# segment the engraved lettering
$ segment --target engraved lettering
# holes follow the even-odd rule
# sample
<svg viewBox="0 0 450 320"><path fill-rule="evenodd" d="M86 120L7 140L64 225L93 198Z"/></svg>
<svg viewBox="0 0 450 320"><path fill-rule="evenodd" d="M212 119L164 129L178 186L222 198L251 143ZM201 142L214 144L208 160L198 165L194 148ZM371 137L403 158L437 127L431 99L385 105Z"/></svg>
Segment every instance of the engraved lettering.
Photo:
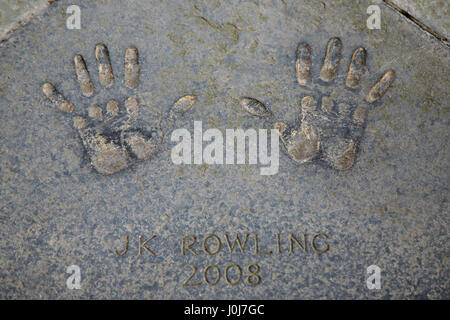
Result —
<svg viewBox="0 0 450 320"><path fill-rule="evenodd" d="M221 249L222 244L220 239L217 235L213 234L209 234L211 235L206 236L203 242L203 249L206 253L210 255L214 255L218 253ZM208 247L207 243L209 239L215 239L216 243L216 247L215 251L210 251L210 249Z"/></svg>
<svg viewBox="0 0 450 320"><path fill-rule="evenodd" d="M266 254L268 255L272 254L272 250L266 251L260 251L259 248L259 241L258 234L255 233L254 235L255 245L255 254L261 255Z"/></svg>
<svg viewBox="0 0 450 320"><path fill-rule="evenodd" d="M186 249L190 250L194 255L200 255L191 247L197 243L197 239L195 235L191 234L187 234L189 235L184 235L182 239L182 254L183 256L186 255ZM189 239L193 240L189 243L187 243L188 238Z"/></svg>
<svg viewBox="0 0 450 320"><path fill-rule="evenodd" d="M143 242L142 241L143 237L141 234L139 237L139 251L138 255L141 256L142 256L142 249L144 248L149 253L154 256L156 256L156 255L148 246L147 248L147 243L154 239L156 236L157 235L152 235L149 239Z"/></svg>
<svg viewBox="0 0 450 320"><path fill-rule="evenodd" d="M214 285L218 283L221 277L221 273L219 267L216 265L208 265L205 269L203 274L205 282L209 284L210 285ZM210 269L214 269L216 272L216 278L214 281L210 281L210 280L208 277L208 272Z"/></svg>
<svg viewBox="0 0 450 320"><path fill-rule="evenodd" d="M201 285L201 282L190 282L195 275L196 275L197 271L198 270L196 265L190 264L186 266L185 265L184 269L191 268L192 270L192 272L190 276L183 282L183 286L197 286Z"/></svg>
<svg viewBox="0 0 450 320"><path fill-rule="evenodd" d="M326 234L320 233L315 235L312 240L312 246L314 251L321 254L322 253L324 253L328 251L330 247L329 248L329 244L326 243L326 245L324 249L318 249L315 242L318 237L325 237L323 238L328 239L328 236Z"/></svg>
<svg viewBox="0 0 450 320"><path fill-rule="evenodd" d="M231 264L227 266L225 270L225 278L227 283L231 285L236 285L241 281L242 277L242 270L240 266L236 264ZM235 268L237 270L237 274L238 276L236 280L232 281L229 276L229 272L231 268Z"/></svg>
<svg viewBox="0 0 450 320"><path fill-rule="evenodd" d="M282 253L281 248L281 234L279 233L277 233L277 242L278 254L281 254Z"/></svg>
<svg viewBox="0 0 450 320"><path fill-rule="evenodd" d="M125 240L126 238L125 250L122 252L121 252L116 249L115 252L116 255L121 256L125 255L128 251L129 243L129 237L127 234Z"/></svg>
<svg viewBox="0 0 450 320"><path fill-rule="evenodd" d="M249 273L249 274L246 279L246 282L251 285L256 285L260 284L261 280L262 280L259 274L260 268L261 267L257 264L253 264L248 266L247 270Z"/></svg>
<svg viewBox="0 0 450 320"><path fill-rule="evenodd" d="M305 232L303 235L303 244L297 239L293 233L290 233L289 235L290 249L290 254L293 254L294 252L294 242L306 253L308 252L307 243L307 235Z"/></svg>
<svg viewBox="0 0 450 320"><path fill-rule="evenodd" d="M249 234L246 234L244 242L244 244L242 244L238 234L236 234L236 237L232 245L231 243L228 234L225 234L225 238L228 246L230 250L230 253L233 253L235 246L236 248L236 244L238 245L242 253L246 252L245 251L245 250L249 236Z"/></svg>

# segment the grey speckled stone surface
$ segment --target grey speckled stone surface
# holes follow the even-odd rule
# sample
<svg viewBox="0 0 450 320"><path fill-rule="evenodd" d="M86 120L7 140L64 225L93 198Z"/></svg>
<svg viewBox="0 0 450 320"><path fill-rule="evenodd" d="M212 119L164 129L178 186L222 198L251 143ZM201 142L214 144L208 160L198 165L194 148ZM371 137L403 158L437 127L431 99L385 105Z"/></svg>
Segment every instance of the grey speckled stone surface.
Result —
<svg viewBox="0 0 450 320"><path fill-rule="evenodd" d="M228 4L215 1L60 1L0 45L0 160L0 298L17 298L150 298L155 299L262 298L296 299L349 298L370 299L393 298L449 299L449 215L448 200L449 164L449 49L382 3L382 30L366 29L366 8L373 1L232 1ZM75 104L77 112L84 112L89 105L106 103L111 97L123 102L128 95L136 95L141 104L142 118L148 121L167 110L182 95L195 94L200 98L194 108L177 126L193 130L193 120L202 120L205 128L260 128L263 122L244 113L238 100L241 95L256 97L270 106L279 119L294 119L298 112L299 99L305 92L296 83L294 61L298 41L308 41L313 51L313 71L317 74L327 41L335 35L343 41L343 60L338 74L344 74L352 51L360 45L368 49L368 70L361 84L366 89L387 69L395 69L398 77L381 102L371 109L357 162L351 170L341 172L316 164L298 166L281 151L278 175L259 176L259 166L225 165L221 166L175 165L170 160L170 144L153 159L111 176L97 175L87 163L79 138L72 126L72 117L52 107L40 91L43 83L50 80ZM261 250L274 249L273 255L255 255L253 251L228 253L225 242L219 255L181 256L181 235L194 233L201 241L208 233L236 235L259 234ZM216 285L206 285L198 273L195 278L202 286L182 287L190 272L185 266L194 263L202 272L207 265L217 264L223 271L229 263L238 263L247 275L246 265L258 263L262 282L255 287L243 282L231 287L223 279ZM324 254L288 252L287 235L327 233L330 250ZM101 41L109 47L116 81L112 89L101 89L95 69L94 46ZM123 85L123 53L130 43L139 49L142 63L140 86L133 91ZM71 62L77 53L83 54L97 89L93 99L81 96ZM82 13L82 30L65 29L65 7L79 3ZM366 289L366 267L376 264L382 269L381 290ZM81 267L81 290L66 289L66 268L74 264ZM158 235L149 245L158 255L138 254L138 235L148 236ZM124 247L124 236L130 235L129 253L119 258L113 250ZM275 251L276 233L282 234L283 254ZM336 88L342 87L342 76L336 82Z"/></svg>
<svg viewBox="0 0 450 320"><path fill-rule="evenodd" d="M406 11L439 34L443 36L448 39L450 38L450 23L448 17L450 13L450 9L449 2L444 0L433 1L413 0L390 0L395 4L401 8Z"/></svg>
<svg viewBox="0 0 450 320"><path fill-rule="evenodd" d="M22 24L26 23L34 16L45 10L48 6L51 1L47 0L0 0L0 41L2 40L10 34Z"/></svg>

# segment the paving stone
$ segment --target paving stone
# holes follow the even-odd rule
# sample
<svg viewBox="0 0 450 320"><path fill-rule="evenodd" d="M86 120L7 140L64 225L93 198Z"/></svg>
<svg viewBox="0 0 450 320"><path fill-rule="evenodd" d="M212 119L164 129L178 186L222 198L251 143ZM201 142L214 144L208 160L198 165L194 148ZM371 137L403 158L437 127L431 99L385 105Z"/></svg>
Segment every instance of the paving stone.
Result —
<svg viewBox="0 0 450 320"><path fill-rule="evenodd" d="M24 24L31 20L32 17L44 11L48 6L51 1L45 0L8 0L0 2L0 41L7 37L9 35L22 24Z"/></svg>
<svg viewBox="0 0 450 320"><path fill-rule="evenodd" d="M197 1L144 1L130 0L78 2L81 9L81 30L66 29L66 8L75 1L61 0L0 44L0 151L1 156L0 185L0 298L83 299L99 298L202 299L321 299L449 299L448 223L449 139L449 47L416 26L380 1L381 30L368 30L366 9L373 1ZM328 95L338 102L353 107L367 105L367 114L354 165L342 171L321 161L295 162L280 142L280 168L275 175L260 175L260 165L175 165L171 159L170 130L165 130L160 151L147 160L127 162L138 153L128 148L123 169L119 160L105 167L121 169L101 175L95 165L92 140L102 147L131 147L123 142L129 129L114 129L107 120L107 110L114 115L117 101L121 115L125 115L125 101L134 96L139 104L139 114L134 101L128 101L128 115L113 126L157 124L169 129L172 117L179 118L173 127L194 131L194 121L202 121L203 129L269 128L272 122L249 114L241 106L241 97L251 97L263 103L272 112L274 120L297 124L302 99L309 95L318 101ZM328 41L335 36L342 42L341 59L334 80L327 84L319 79ZM351 54L361 46L367 50L366 69L361 78L361 91L344 89ZM301 41L310 45L312 86L301 87L296 76L296 50ZM395 80L379 101L371 104L364 102L370 88L389 70L395 70ZM139 85L125 81L125 51L132 45L139 51ZM94 87L93 96L83 95L74 67L74 55L82 55ZM108 48L114 82L100 82L97 59L108 67L104 53L94 51L99 43ZM81 273L81 290L67 289L67 266L78 265ZM367 289L367 268L373 264L381 268L381 289ZM231 286L225 279L227 266L238 264L243 274L240 283ZM69 103L64 105L57 95L53 103L42 93L44 83L52 83ZM250 233L246 250L230 252L226 236L233 240L238 233L242 240ZM198 242L189 250L182 251L182 235L195 235ZM216 237L221 237L221 251L214 255L207 254L201 244L206 238L207 250L214 253ZM204 272L213 284L216 270L215 264L223 275L216 285L205 283ZM291 233L302 243L306 233L308 253L293 240L290 250ZM131 139L143 138L153 137L150 131L135 131ZM233 282L239 269L234 265L228 269ZM154 236L146 245L156 256L139 244ZM98 131L78 131L93 125ZM124 254L126 236L129 240L128 251ZM254 252L257 233L259 254ZM118 159L112 148L112 156L104 159ZM88 109L95 119L88 119ZM186 282L200 285L182 286Z"/></svg>
<svg viewBox="0 0 450 320"><path fill-rule="evenodd" d="M448 40L449 38L450 23L448 17L450 13L450 9L448 1L443 0L433 1L407 0L390 0L393 4L399 7L417 19Z"/></svg>

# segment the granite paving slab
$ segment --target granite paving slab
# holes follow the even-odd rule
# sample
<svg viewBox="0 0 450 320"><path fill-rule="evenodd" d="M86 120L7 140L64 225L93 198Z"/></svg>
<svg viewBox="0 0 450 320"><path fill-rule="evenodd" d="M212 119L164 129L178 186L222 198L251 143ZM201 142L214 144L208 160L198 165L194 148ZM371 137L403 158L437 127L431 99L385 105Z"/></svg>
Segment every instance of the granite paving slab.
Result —
<svg viewBox="0 0 450 320"><path fill-rule="evenodd" d="M61 0L0 44L0 236L0 297L4 299L326 299L449 299L449 216L448 197L449 167L449 48L380 1L297 1L279 0L249 1L149 1L127 0L69 1ZM363 128L351 167L336 168L322 161L295 162L280 141L279 169L275 175L261 175L259 164L176 164L172 161L171 116L178 116L172 127L194 133L194 122L201 121L203 130L216 128L220 130L272 128L269 119L251 116L241 105L241 97L252 97L268 108L276 121L296 122L305 95L318 101L328 95L351 106L368 105ZM139 103L139 121L158 124L164 131L159 151L154 153L138 140L156 136L149 131L131 131L126 126L134 123L136 106L132 97ZM328 42L334 37L340 40L341 61L331 82L319 80ZM345 89L346 76L353 52L361 47L368 53L361 77L361 91ZM312 86L300 86L296 69L297 47L302 41L310 46ZM395 80L377 102L366 104L369 89L389 70L395 71ZM376 3L380 8L382 29L367 29L367 6ZM80 6L81 30L66 28L68 5ZM368 289L369 267L375 265L380 269L380 289ZM116 111L112 98L126 116L111 124L106 117ZM139 83L132 81L136 65L131 46L139 51ZM80 289L74 288L76 271L69 266L79 266ZM173 105L182 97L196 97L188 102ZM84 58L78 58L78 78L73 64L76 54ZM42 92L45 82L54 85L45 87L52 101ZM334 68L333 47L328 72ZM90 94L86 69L94 89ZM311 138L314 129L305 129ZM328 144L331 149L341 141ZM102 66L99 77L97 62Z"/></svg>

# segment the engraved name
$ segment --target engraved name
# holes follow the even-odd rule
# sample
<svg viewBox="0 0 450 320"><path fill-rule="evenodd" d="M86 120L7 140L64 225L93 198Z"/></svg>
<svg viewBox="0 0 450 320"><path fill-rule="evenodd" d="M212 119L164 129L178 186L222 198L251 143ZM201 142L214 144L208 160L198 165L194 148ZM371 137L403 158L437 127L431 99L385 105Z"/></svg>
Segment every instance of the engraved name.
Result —
<svg viewBox="0 0 450 320"><path fill-rule="evenodd" d="M261 255L284 254L307 253L312 252L318 254L322 254L330 250L330 246L328 242L329 238L327 234L323 233L310 234L306 233L297 234L293 233L276 233L262 243L259 233L231 234L227 233L219 234L211 233L203 235L187 234L181 236L180 247L180 252L182 256L216 255L222 252ZM156 249L151 246L151 242L158 236L154 234L149 236L139 235L135 244L137 248L137 255L141 256L146 253L152 256L157 256ZM117 256L123 256L127 254L129 250L131 242L130 235L126 235L125 240L121 247L114 251Z"/></svg>
<svg viewBox="0 0 450 320"><path fill-rule="evenodd" d="M327 234L323 233L310 234L306 233L276 233L269 237L261 237L258 233L233 234L227 233L219 234L212 233L204 235L187 234L181 235L180 248L180 255L193 257L200 256L213 256L220 253L239 254L245 254L259 256L264 255L266 256L288 254L288 255L313 253L322 254L330 250L329 238ZM200 268L195 264L188 264L183 267L183 272L189 272L181 286L200 286L204 284L213 286L222 281L231 286L241 283L252 286L259 285L263 280L262 275L264 271L259 264L255 263L243 266L232 262L221 266L210 264ZM158 236L154 234L149 236L139 235L136 242L138 256L148 255L157 256L156 250L151 243ZM114 250L117 256L125 256L129 251L131 241L128 233L121 248Z"/></svg>

